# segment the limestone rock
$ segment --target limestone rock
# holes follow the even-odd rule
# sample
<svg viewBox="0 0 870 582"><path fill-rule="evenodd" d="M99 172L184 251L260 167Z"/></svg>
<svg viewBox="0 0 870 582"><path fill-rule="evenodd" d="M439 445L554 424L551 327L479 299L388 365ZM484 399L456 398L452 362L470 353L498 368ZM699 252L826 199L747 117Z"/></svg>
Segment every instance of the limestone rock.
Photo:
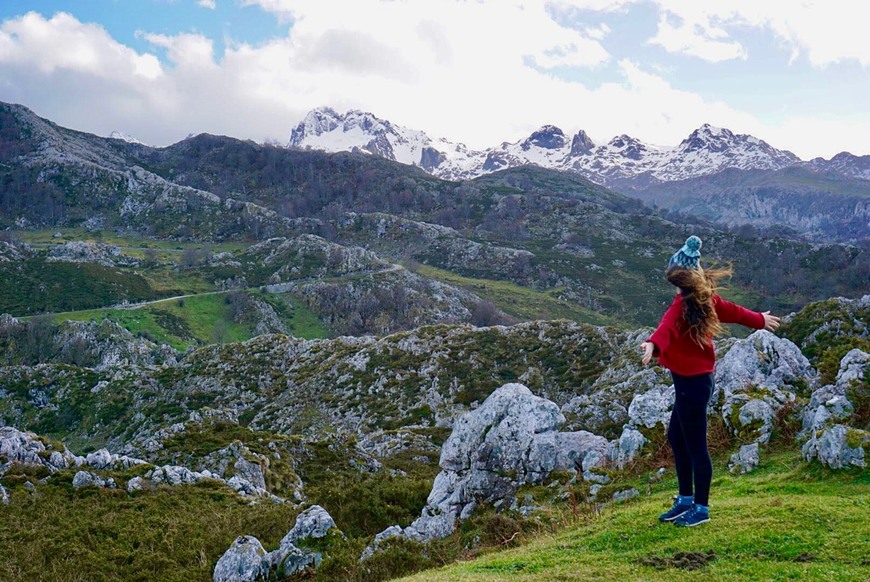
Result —
<svg viewBox="0 0 870 582"><path fill-rule="evenodd" d="M82 457L77 457L65 449L62 451L54 450L49 453L49 449L38 436L30 432L21 431L12 427L0 427L0 457L4 457L8 463L17 462L25 466L38 467L46 467L52 474L58 470L81 465ZM0 475L4 471L0 470Z"/></svg>
<svg viewBox="0 0 870 582"><path fill-rule="evenodd" d="M840 360L840 368L834 384L824 386L813 391L810 401L803 411L801 436L811 435L835 423L841 423L846 424L854 412L854 404L848 400L847 391L854 385L870 390L864 380L867 368L870 363L870 354L858 349L853 349Z"/></svg>
<svg viewBox="0 0 870 582"><path fill-rule="evenodd" d="M358 561L363 561L369 558L382 548L383 543L387 540L392 538L403 537L403 528L397 525L394 525L377 534L371 544L365 548Z"/></svg>
<svg viewBox="0 0 870 582"><path fill-rule="evenodd" d="M649 440L636 428L630 425L626 425L618 440L614 441L611 446L610 453L610 459L620 469L624 467L638 456L642 448Z"/></svg>
<svg viewBox="0 0 870 582"><path fill-rule="evenodd" d="M673 387L658 386L635 396L628 408L629 420L631 425L652 428L659 424L667 427L675 399L675 391Z"/></svg>
<svg viewBox="0 0 870 582"><path fill-rule="evenodd" d="M99 487L104 487L108 484L96 474L86 471L78 471L74 476L72 484L75 489L82 487L93 485Z"/></svg>
<svg viewBox="0 0 870 582"><path fill-rule="evenodd" d="M333 519L325 509L318 505L314 505L301 513L297 518L293 528L289 531L281 541L278 549L271 553L271 560L278 574L285 577L307 568L317 568L322 561L322 552L310 550L306 547L314 540L319 540L325 538L331 534L341 535Z"/></svg>
<svg viewBox="0 0 870 582"><path fill-rule="evenodd" d="M280 557L277 562L277 571L281 577L287 577L310 568L317 568L322 562L322 554L319 552L307 552L291 544L281 549Z"/></svg>
<svg viewBox="0 0 870 582"><path fill-rule="evenodd" d="M864 467L868 466L866 461L870 447L870 432L837 424L811 439L803 446L802 453L807 461L817 458L821 463L833 469L838 469L851 466Z"/></svg>
<svg viewBox="0 0 870 582"><path fill-rule="evenodd" d="M290 544L298 544L300 541L308 539L318 539L326 537L330 531L337 527L333 519L327 511L322 507L318 505L313 505L301 513L297 517L294 527L289 531L281 541L281 545Z"/></svg>
<svg viewBox="0 0 870 582"><path fill-rule="evenodd" d="M47 262L62 262L91 263L106 266L134 266L139 264L137 260L122 255L119 248L101 243L78 241L73 241L54 246L48 251Z"/></svg>
<svg viewBox="0 0 870 582"><path fill-rule="evenodd" d="M743 440L766 443L771 435L777 411L795 398L793 386L814 376L811 366L795 344L764 330L758 330L743 340L738 340L718 363L715 377L716 387L712 401L717 402L718 393L722 393L723 403L721 413L726 424L731 432Z"/></svg>
<svg viewBox="0 0 870 582"><path fill-rule="evenodd" d="M266 491L265 477L260 463L253 462L243 458L239 458L234 465L236 471L236 475L247 481L255 488L259 491Z"/></svg>
<svg viewBox="0 0 870 582"><path fill-rule="evenodd" d="M735 473L743 474L753 471L758 465L760 460L759 449L759 444L755 442L750 444L741 446L739 450L731 456L728 467L730 472Z"/></svg>
<svg viewBox="0 0 870 582"><path fill-rule="evenodd" d="M454 530L457 520L467 519L480 503L490 503L497 508L513 506L516 489L523 484L540 482L552 471L558 469L581 470L585 473L607 461L608 445L607 440L587 432L559 433L558 429L564 422L564 417L555 403L535 395L524 385L512 383L495 390L478 408L458 418L451 434L443 445L440 461L442 471L437 475L421 516L406 528L398 530L393 527L379 534L381 540L398 535L420 542L446 537ZM363 555L370 556L376 547L370 546Z"/></svg>
<svg viewBox="0 0 870 582"><path fill-rule="evenodd" d="M213 575L213 582L254 582L259 579L263 579L267 576L269 569L269 562L267 553L258 539L252 536L239 536L217 562Z"/></svg>
<svg viewBox="0 0 870 582"><path fill-rule="evenodd" d="M116 469L125 470L137 465L146 464L144 460L111 453L106 449L100 449L100 450L90 453L85 458L84 464L93 468L103 470Z"/></svg>
<svg viewBox="0 0 870 582"><path fill-rule="evenodd" d="M164 484L172 486L194 484L206 478L212 477L203 473L192 471L185 467L179 466L165 465L156 468L145 476L149 478L156 484Z"/></svg>

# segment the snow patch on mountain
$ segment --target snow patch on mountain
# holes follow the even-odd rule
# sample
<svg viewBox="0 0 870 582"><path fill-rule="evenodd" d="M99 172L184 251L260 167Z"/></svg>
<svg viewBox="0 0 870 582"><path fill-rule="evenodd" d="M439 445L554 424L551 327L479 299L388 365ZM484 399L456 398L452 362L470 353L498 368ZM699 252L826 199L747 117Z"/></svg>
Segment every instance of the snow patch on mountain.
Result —
<svg viewBox="0 0 870 582"><path fill-rule="evenodd" d="M613 180L645 176L654 181L667 182L714 174L728 168L774 170L801 163L800 159L791 152L777 149L753 136L734 133L727 129L706 124L695 130L677 146L668 147L649 144L627 135L616 136L605 144L596 145L582 129L570 137L554 125L545 125L524 139L514 142L505 142L482 151L469 150L464 144L431 138L424 132L399 126L366 112L352 110L343 115L330 108L319 108L310 112L292 132L288 146L328 151L360 151L419 167L440 178L456 180L468 179L499 170L530 164L552 169L577 172L596 182L605 184ZM870 162L864 175L870 176Z"/></svg>
<svg viewBox="0 0 870 582"><path fill-rule="evenodd" d="M464 144L450 142L444 139L432 139L424 132L395 125L370 113L352 110L343 115L330 108L318 108L310 112L292 131L288 146L332 152L347 151L358 151L381 156L394 161L420 167L431 173L448 179L473 172L474 168L482 165L482 154L468 150Z"/></svg>
<svg viewBox="0 0 870 582"><path fill-rule="evenodd" d="M143 142L134 137L129 134L123 132L117 131L112 131L108 138L113 139L117 139L122 140L128 143L143 145L145 145Z"/></svg>

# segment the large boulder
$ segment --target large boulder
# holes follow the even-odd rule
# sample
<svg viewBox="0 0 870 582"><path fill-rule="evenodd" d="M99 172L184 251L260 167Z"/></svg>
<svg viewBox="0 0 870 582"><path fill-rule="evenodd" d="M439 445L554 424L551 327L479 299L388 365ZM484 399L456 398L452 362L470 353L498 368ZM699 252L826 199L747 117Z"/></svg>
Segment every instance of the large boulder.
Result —
<svg viewBox="0 0 870 582"><path fill-rule="evenodd" d="M440 460L441 472L437 475L421 516L406 528L398 529L394 526L378 535L380 540L399 535L417 541L425 541L445 537L454 531L457 520L466 520L480 503L487 503L499 508L511 506L517 489L524 484L539 483L553 470L575 470L586 472L607 462L608 443L605 438L583 431L572 433L557 432L565 420L556 403L536 396L524 385L514 383L505 385L494 391L477 409L457 418L450 436L444 443ZM364 555L372 554L370 549Z"/></svg>
<svg viewBox="0 0 870 582"><path fill-rule="evenodd" d="M777 412L787 404L795 400L795 390L815 376L814 370L795 344L764 330L758 330L743 340L738 340L718 363L715 377L716 387L712 402L722 401L721 413L726 426L744 444L768 442L774 428Z"/></svg>
<svg viewBox="0 0 870 582"><path fill-rule="evenodd" d="M258 539L252 536L239 536L217 562L213 575L213 582L253 582L266 578L270 568L269 556Z"/></svg>
<svg viewBox="0 0 870 582"><path fill-rule="evenodd" d="M663 386L659 385L634 397L628 409L629 419L629 424L636 426L643 426L647 428L653 428L659 425L667 427L675 400L675 391L673 386Z"/></svg>
<svg viewBox="0 0 870 582"><path fill-rule="evenodd" d="M651 440L653 433L664 433L668 426L675 399L675 390L673 385L667 386L659 384L634 396L628 408L628 423L624 425L620 437L610 443L609 454L610 461L618 468L623 468L639 456L643 447Z"/></svg>
<svg viewBox="0 0 870 582"><path fill-rule="evenodd" d="M868 365L870 365L870 354L858 349L854 349L847 353L840 361L840 368L834 384L825 385L813 391L808 404L804 410L802 420L802 436L822 430L831 425L838 423L848 424L847 420L854 414L854 404L849 400L848 393L850 388L866 390L870 390L864 379Z"/></svg>
<svg viewBox="0 0 870 582"><path fill-rule="evenodd" d="M139 459L113 453L111 453L106 449L100 449L89 454L85 457L84 464L94 468L103 470L116 469L125 470L137 465L145 464L146 461Z"/></svg>
<svg viewBox="0 0 870 582"><path fill-rule="evenodd" d="M297 518L294 526L285 536L276 550L267 553L257 538L250 536L240 536L219 560L215 568L213 577L214 581L235 582L278 579L286 578L304 570L317 568L321 563L323 558L322 549L326 547L337 537L343 537L328 512L320 506L315 505L302 512Z"/></svg>
<svg viewBox="0 0 870 582"><path fill-rule="evenodd" d="M72 485L75 489L88 486L105 487L107 486L107 482L94 473L87 471L79 471L73 476Z"/></svg>
<svg viewBox="0 0 870 582"><path fill-rule="evenodd" d="M867 467L866 459L870 450L870 432L837 424L813 438L804 445L801 451L808 462L816 458L823 464L835 470L852 466L861 467Z"/></svg>
<svg viewBox="0 0 870 582"><path fill-rule="evenodd" d="M84 461L83 457L78 457L69 452L66 448L59 450L48 445L37 435L33 433L19 430L12 427L5 426L0 428L0 457L4 458L6 464L19 463L25 466L34 467L44 467L53 473L61 469L82 465ZM4 471L4 465L0 462L0 476Z"/></svg>
<svg viewBox="0 0 870 582"><path fill-rule="evenodd" d="M318 505L314 505L301 513L297 518L294 526L281 541L278 549L271 553L272 564L279 576L285 577L308 568L316 568L322 563L322 552L317 549L312 549L311 546L323 546L318 540L330 541L330 536L341 536L333 519L325 509Z"/></svg>
<svg viewBox="0 0 870 582"><path fill-rule="evenodd" d="M855 407L849 396L865 401L870 395L870 386L866 380L870 358L870 354L854 348L840 360L840 368L834 384L824 386L814 391L803 414L803 426L800 436L807 439L802 448L802 452L807 462L817 458L822 464L835 469L853 466L866 467L866 460L870 451L870 432L865 419L856 418Z"/></svg>
<svg viewBox="0 0 870 582"><path fill-rule="evenodd" d="M645 444L650 441L637 428L631 425L625 425L622 433L619 438L611 442L609 456L611 461L619 468L623 468L637 457L640 453Z"/></svg>

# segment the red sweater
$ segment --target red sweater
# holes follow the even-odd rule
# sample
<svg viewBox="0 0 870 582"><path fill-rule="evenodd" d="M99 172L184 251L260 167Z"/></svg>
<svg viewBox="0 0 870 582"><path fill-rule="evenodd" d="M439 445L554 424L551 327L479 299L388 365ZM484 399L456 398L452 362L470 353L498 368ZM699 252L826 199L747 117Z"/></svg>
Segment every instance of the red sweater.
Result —
<svg viewBox="0 0 870 582"><path fill-rule="evenodd" d="M659 364L680 375L691 376L714 372L716 358L712 338L702 348L693 340L687 331L682 314L682 296L678 294L663 316L658 327L648 340L655 345L654 355L658 356ZM764 328L764 317L762 313L752 311L723 299L715 294L714 299L714 308L721 323L734 323L757 329Z"/></svg>

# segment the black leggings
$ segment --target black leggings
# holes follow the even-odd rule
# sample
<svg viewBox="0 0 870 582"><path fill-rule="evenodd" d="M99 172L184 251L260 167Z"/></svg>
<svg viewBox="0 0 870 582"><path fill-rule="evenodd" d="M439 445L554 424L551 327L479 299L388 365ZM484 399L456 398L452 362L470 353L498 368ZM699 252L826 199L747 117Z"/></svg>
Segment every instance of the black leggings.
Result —
<svg viewBox="0 0 870 582"><path fill-rule="evenodd" d="M674 457L680 495L689 496L693 495L693 480L695 504L708 505L710 485L712 478L712 464L707 445L707 407L714 388L713 374L704 374L693 376L682 376L672 372L675 389L675 403L671 417L667 435Z"/></svg>

